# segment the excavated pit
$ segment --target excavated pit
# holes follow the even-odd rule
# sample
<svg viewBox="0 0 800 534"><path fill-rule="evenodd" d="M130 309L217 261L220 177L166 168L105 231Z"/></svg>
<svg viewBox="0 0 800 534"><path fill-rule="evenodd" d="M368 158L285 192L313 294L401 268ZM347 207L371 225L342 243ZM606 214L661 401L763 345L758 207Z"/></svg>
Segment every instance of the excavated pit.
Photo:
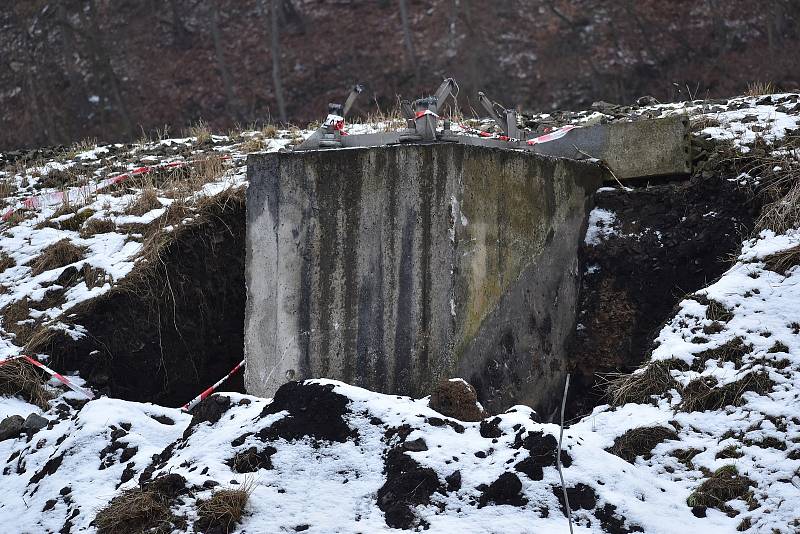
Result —
<svg viewBox="0 0 800 534"><path fill-rule="evenodd" d="M176 233L162 251L160 263L147 269L147 276L136 276L108 293L73 309L67 321L85 327L89 335L77 341L63 335L52 338L44 352L51 354L58 370L77 371L102 393L129 400L148 401L171 406L181 405L224 375L243 358L245 302L245 202L241 194L223 203L211 203L202 217ZM615 214L615 231L598 246L580 245L580 293L573 325L552 325L554 329L572 328L574 334L566 341L567 369L573 374L567 417L582 415L604 400L597 375L610 372L629 372L646 358L654 335L683 296L706 285L726 270L743 237L751 230L757 207L751 200L752 195L733 181L720 177L662 183L625 192L605 190L595 196L594 205ZM226 383L224 390L244 391L241 373ZM499 332L495 352L507 353L509 340ZM561 386L561 382L547 386L554 392ZM490 408L496 412L505 407L497 405Z"/></svg>
<svg viewBox="0 0 800 534"><path fill-rule="evenodd" d="M147 401L169 406L181 406L226 374L243 358L243 333L245 298L244 263L245 207L243 194L240 190L205 205L191 223L175 228L155 261L146 267L139 267L116 287L100 297L83 303L71 310L65 321L84 327L89 334L76 341L67 336L56 336L43 351L53 356L55 366L60 369L76 371L103 394L128 400ZM225 391L243 391L242 375L238 373L225 383Z"/></svg>
<svg viewBox="0 0 800 534"><path fill-rule="evenodd" d="M730 267L732 258L738 251L744 236L750 234L758 208L751 191L728 177L717 176L712 178L694 177L687 181L671 182L625 191L604 191L596 196L596 207L612 213L615 219L612 232L597 246L584 243L580 253L582 271L581 290L574 334L568 351L572 375L567 414L568 418L589 413L593 407L604 402L603 373L632 372L648 357L661 326L672 314L673 308L687 295L709 284Z"/></svg>

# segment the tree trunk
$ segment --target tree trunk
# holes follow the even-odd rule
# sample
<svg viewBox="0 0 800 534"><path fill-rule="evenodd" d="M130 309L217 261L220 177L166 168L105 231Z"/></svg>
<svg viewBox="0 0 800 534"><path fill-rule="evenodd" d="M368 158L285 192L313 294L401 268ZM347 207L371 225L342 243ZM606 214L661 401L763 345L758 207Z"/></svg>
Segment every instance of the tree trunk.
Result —
<svg viewBox="0 0 800 534"><path fill-rule="evenodd" d="M409 65L413 70L417 82L419 82L419 73L417 60L412 38L409 21L407 4L406 0L398 0L399 4L404 45L406 52Z"/></svg>
<svg viewBox="0 0 800 534"><path fill-rule="evenodd" d="M169 0L170 10L171 10L172 30L175 45L181 48L187 48L191 47L191 36L183 22L183 13L178 3L178 0ZM212 2L213 9L216 10L216 2Z"/></svg>
<svg viewBox="0 0 800 534"><path fill-rule="evenodd" d="M270 9L271 28L270 32L271 42L272 66L272 79L278 108L279 120L285 124L287 120L282 82L280 68L280 47L279 24L280 11L279 0L271 0Z"/></svg>
<svg viewBox="0 0 800 534"><path fill-rule="evenodd" d="M135 133L130 115L126 104L122 94L122 90L117 76L113 68L110 57L97 21L96 4L95 0L87 3L88 22L89 26L90 46L99 71L104 73L110 88L112 97L117 107L122 123L122 127L126 135L131 139L135 138Z"/></svg>
<svg viewBox="0 0 800 534"><path fill-rule="evenodd" d="M211 31L215 52L217 67L224 87L226 101L225 105L228 116L232 118L235 122L240 120L239 107L235 97L231 76L225 59L220 30L219 29L219 10L216 2L211 2Z"/></svg>
<svg viewBox="0 0 800 534"><path fill-rule="evenodd" d="M77 136L89 114L90 110L83 73L79 70L76 60L78 53L74 30L67 23L60 26L62 38L61 54L69 83L69 92L73 97L75 116L79 117L79 124L75 124L74 120L65 125L68 132L68 136L72 138ZM56 7L58 19L66 21L67 17L63 3L58 3Z"/></svg>

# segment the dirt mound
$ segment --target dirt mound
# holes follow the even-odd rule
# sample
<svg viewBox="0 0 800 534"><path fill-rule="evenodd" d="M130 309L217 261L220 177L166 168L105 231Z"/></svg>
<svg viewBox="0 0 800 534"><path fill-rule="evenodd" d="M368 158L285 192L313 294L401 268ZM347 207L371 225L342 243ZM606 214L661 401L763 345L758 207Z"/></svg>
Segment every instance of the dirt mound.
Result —
<svg viewBox="0 0 800 534"><path fill-rule="evenodd" d="M414 510L415 505L430 504L431 497L435 491L446 492L446 486L442 485L436 472L430 468L424 468L406 454L402 447L390 450L387 455L385 464L386 482L379 490L377 496L378 507L386 513L386 524L394 528L409 529L415 526L426 524L417 516Z"/></svg>
<svg viewBox="0 0 800 534"><path fill-rule="evenodd" d="M516 474L506 472L501 475L484 490L479 500L479 508L488 504L520 506L524 506L528 501L525 497L521 495L522 483Z"/></svg>
<svg viewBox="0 0 800 534"><path fill-rule="evenodd" d="M348 411L349 401L346 397L333 392L334 386L329 384L323 385L311 382L288 382L279 388L273 400L263 411L261 417L287 410L290 416L280 420L266 429L259 435L262 440L273 440L279 437L288 440L293 440L311 437L320 440L342 442L357 436L357 432L349 427L343 417Z"/></svg>

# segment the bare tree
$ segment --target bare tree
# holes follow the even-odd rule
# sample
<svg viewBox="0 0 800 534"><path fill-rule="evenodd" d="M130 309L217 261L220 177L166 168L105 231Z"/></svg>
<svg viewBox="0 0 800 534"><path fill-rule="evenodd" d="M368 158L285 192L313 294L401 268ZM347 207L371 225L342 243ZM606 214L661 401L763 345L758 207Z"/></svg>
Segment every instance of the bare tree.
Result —
<svg viewBox="0 0 800 534"><path fill-rule="evenodd" d="M75 33L71 26L62 25L59 32L61 45L60 50L65 72L69 83L69 92L73 96L72 105L74 115L84 120L90 113L84 76L79 67L80 52L76 40ZM56 7L56 19L67 20L64 2L57 2ZM78 125L71 123L66 125L68 131L73 129ZM69 132L71 136L75 132Z"/></svg>
<svg viewBox="0 0 800 534"><path fill-rule="evenodd" d="M171 17L171 24L173 36L176 45L182 48L189 48L191 45L191 35L184 22L183 19L186 10L181 8L179 4L179 0L169 0L170 13ZM217 6L216 2L212 2L213 9L216 10Z"/></svg>
<svg viewBox="0 0 800 534"><path fill-rule="evenodd" d="M225 58L220 29L219 28L219 11L217 2L210 2L211 20L211 33L215 51L215 55L218 71L222 80L225 93L226 103L226 110L229 116L236 121L241 119L239 107L235 95L231 75Z"/></svg>
<svg viewBox="0 0 800 534"><path fill-rule="evenodd" d="M75 25L67 18L60 17L56 20L58 24L82 38L87 44L96 71L101 73L109 87L111 95L120 117L122 129L129 138L133 138L135 134L132 121L125 101L117 74L114 70L105 40L98 21L96 0L87 1L85 10L80 11L80 23Z"/></svg>
<svg viewBox="0 0 800 534"><path fill-rule="evenodd" d="M272 78L278 109L279 118L281 122L286 123L287 119L283 89L280 68L280 58L281 54L279 28L280 8L280 0L271 0L270 9L270 32L271 44L272 66Z"/></svg>
<svg viewBox="0 0 800 534"><path fill-rule="evenodd" d="M419 80L419 72L417 59L410 28L408 12L408 8L406 0L398 0L399 4L402 29L403 33L403 39L409 65L413 69L415 77Z"/></svg>

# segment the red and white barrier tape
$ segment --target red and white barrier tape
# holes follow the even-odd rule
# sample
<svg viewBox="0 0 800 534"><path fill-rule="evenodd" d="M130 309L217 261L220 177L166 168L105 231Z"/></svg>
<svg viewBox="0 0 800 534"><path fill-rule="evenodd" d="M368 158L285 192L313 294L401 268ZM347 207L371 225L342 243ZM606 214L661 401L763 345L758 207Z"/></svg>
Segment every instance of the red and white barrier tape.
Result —
<svg viewBox="0 0 800 534"><path fill-rule="evenodd" d="M241 369L245 365L245 360L242 360L225 376L182 407L182 411L189 411L200 402L211 395L213 392L229 378Z"/></svg>
<svg viewBox="0 0 800 534"><path fill-rule="evenodd" d="M26 355L17 355L4 360L0 360L0 366L17 359L23 359L35 366L41 369L45 372L65 385L72 390L84 396L89 400L94 399L94 394L90 391L74 384L65 377L37 360Z"/></svg>
<svg viewBox="0 0 800 534"><path fill-rule="evenodd" d="M578 126L572 125L568 125L554 131L538 137L528 140L527 144L532 146L533 145L539 144L555 140L564 137L568 132L577 127Z"/></svg>
<svg viewBox="0 0 800 534"><path fill-rule="evenodd" d="M44 206L51 206L60 204L66 201L74 203L88 199L91 195L134 176L151 172L158 169L179 167L189 165L198 160L191 161L181 161L162 163L156 165L139 167L126 173L107 178L93 184L72 188L66 191L57 191L27 198L21 203L25 209L37 209ZM12 207L2 214L2 221L8 221L17 209ZM229 155L223 154L220 159L230 159Z"/></svg>

